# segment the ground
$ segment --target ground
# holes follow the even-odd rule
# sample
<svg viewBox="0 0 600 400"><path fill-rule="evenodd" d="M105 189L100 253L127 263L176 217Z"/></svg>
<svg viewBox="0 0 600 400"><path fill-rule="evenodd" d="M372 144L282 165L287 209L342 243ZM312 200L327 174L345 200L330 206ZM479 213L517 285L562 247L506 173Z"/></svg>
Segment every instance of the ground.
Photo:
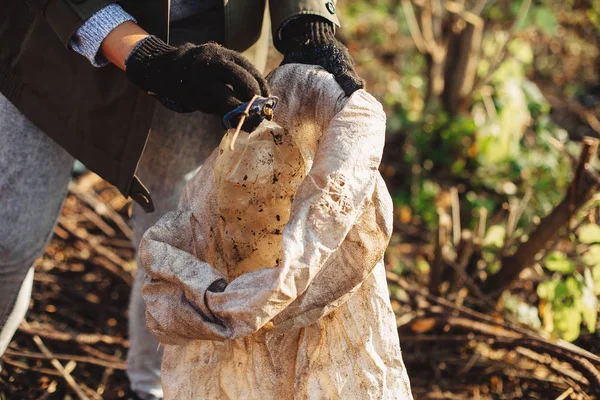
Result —
<svg viewBox="0 0 600 400"><path fill-rule="evenodd" d="M125 223L130 205L117 191L89 172L74 182L54 235L43 256L35 264L36 273L30 311L2 360L3 369L0 375L0 399L61 399L76 398L72 385L76 387L91 399L123 399L127 390L125 365L128 346L127 333L127 304L135 266L133 250L128 240L131 234ZM463 305L465 299L459 296L451 302L428 294L419 282L401 279L389 271L392 300L398 316L399 335L414 394L418 399L451 399L592 398L588 379L593 380L595 376L581 368L572 368L564 362L574 362L569 352L498 314L486 315ZM598 341L584 336L579 344L591 350L575 356L586 365L598 365ZM419 250L419 245L407 246L407 251ZM70 385L65 377L66 373L73 378Z"/></svg>

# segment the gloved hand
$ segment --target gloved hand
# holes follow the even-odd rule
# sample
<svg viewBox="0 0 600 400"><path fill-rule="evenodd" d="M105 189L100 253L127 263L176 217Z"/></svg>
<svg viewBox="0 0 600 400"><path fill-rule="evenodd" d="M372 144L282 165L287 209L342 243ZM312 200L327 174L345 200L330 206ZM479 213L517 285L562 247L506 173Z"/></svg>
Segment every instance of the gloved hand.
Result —
<svg viewBox="0 0 600 400"><path fill-rule="evenodd" d="M334 75L336 80L348 96L358 89L364 88L364 80L359 77L355 70L353 61L346 47L335 38L332 24L324 18L318 16L308 15L298 17L290 21L284 26L275 42L275 47L285 55L281 65L292 63L319 65Z"/></svg>
<svg viewBox="0 0 600 400"><path fill-rule="evenodd" d="M195 45L189 43L176 47L168 45L156 37L150 37L135 49L127 60L126 69L127 76L135 85L157 96L163 105L176 112L189 112L198 111L217 115L222 118L227 112L250 100L254 95L269 96L270 90L265 79L251 63L239 53L225 48L215 43ZM245 129L254 128L243 125Z"/></svg>

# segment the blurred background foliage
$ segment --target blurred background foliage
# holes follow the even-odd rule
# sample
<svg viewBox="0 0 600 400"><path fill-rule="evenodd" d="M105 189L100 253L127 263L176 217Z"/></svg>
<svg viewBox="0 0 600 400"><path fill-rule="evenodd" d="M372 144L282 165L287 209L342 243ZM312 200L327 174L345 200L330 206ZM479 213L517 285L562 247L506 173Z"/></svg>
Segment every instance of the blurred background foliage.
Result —
<svg viewBox="0 0 600 400"><path fill-rule="evenodd" d="M481 237L481 257L472 276L476 282L489 281L501 266L500 257L515 252L541 220L553 210L569 189L582 140L586 136L599 137L593 119L600 115L599 91L600 0L583 1L571 0L557 2L548 0L456 1L343 0L339 7L343 24L340 35L354 56L360 73L367 81L367 89L383 103L388 116L388 137L382 169L393 197L396 209L395 234L387 256L390 270L427 284L431 279L435 237L441 223L440 210L450 210L452 190L458 194L461 229ZM523 323L569 341L577 340L581 332L595 333L598 323L598 296L600 292L600 228L597 224L599 200L594 198L560 231L551 247L537 255L535 265L520 275L528 277L528 283L515 285L501 297L501 307ZM447 246L450 252L457 252L457 240ZM475 28L465 40L465 34L472 20ZM449 294L453 289L442 285L439 292ZM451 19L453 13L462 17Z"/></svg>
<svg viewBox="0 0 600 400"><path fill-rule="evenodd" d="M388 131L381 169L395 204L394 232L385 257L391 301L413 394L416 399L447 399L512 400L531 399L592 400L600 397L600 328L598 318L600 284L600 178L595 138L600 136L600 0L339 0L336 6L343 26L336 32L355 58L358 72L367 82L367 89L382 102L388 117ZM125 222L131 215L130 203L99 177L80 170L68 197L56 231L44 255L36 263L28 329L20 328L0 363L0 399L71 399L73 394L32 338L39 335L91 398L126 398L127 306L135 264L130 231ZM272 48L269 64L274 69L283 57Z"/></svg>

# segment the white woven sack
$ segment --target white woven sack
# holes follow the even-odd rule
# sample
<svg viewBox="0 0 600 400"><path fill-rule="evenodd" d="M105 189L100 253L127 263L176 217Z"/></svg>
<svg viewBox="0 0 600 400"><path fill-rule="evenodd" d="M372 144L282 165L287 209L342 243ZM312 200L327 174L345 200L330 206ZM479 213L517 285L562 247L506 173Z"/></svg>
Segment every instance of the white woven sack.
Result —
<svg viewBox="0 0 600 400"><path fill-rule="evenodd" d="M314 67L293 64L278 68L267 77L274 94L281 98L273 123L264 123L252 134L241 133L233 152L229 150L230 132L185 189L178 210L165 215L146 233L140 247L140 260L148 273L142 291L147 307L147 325L165 346L162 371L165 399L412 399L409 382L401 356L393 311L390 304L382 258L391 234L392 202L378 170L384 144L385 116L380 104L363 89L347 98L331 74ZM219 278L229 282L224 292L216 293L206 289Z"/></svg>

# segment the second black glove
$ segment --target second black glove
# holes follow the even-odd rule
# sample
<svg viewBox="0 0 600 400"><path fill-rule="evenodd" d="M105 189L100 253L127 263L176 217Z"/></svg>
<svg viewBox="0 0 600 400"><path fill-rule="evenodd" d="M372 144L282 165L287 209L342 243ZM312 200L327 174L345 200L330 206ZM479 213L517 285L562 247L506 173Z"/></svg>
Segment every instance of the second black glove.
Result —
<svg viewBox="0 0 600 400"><path fill-rule="evenodd" d="M279 37L275 41L276 48L285 55L281 65L292 63L319 65L335 76L337 82L348 96L358 89L364 88L364 80L359 77L355 70L353 61L346 47L335 38L333 26L327 19L314 15L307 15L297 17L288 22L281 30Z"/></svg>
<svg viewBox="0 0 600 400"><path fill-rule="evenodd" d="M126 74L135 85L157 96L162 104L173 111L182 112L200 111L206 113L215 114L221 117L229 111L250 100L254 95L269 96L270 92L267 82L257 69L239 53L225 48L215 43L209 43L201 45L186 44L176 47L168 45L156 37L149 37L137 48L132 53L127 61Z"/></svg>

